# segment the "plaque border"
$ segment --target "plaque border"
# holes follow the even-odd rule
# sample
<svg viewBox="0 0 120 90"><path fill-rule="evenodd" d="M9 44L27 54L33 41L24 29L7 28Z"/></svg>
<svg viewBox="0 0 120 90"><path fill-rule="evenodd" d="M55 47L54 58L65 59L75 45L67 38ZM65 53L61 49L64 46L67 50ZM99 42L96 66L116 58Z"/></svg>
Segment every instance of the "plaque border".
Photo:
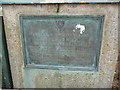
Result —
<svg viewBox="0 0 120 90"><path fill-rule="evenodd" d="M98 71L99 65L100 54L101 50L102 40L102 36L104 24L104 21L105 15L19 15L20 27L21 35L22 45L22 49L24 60L24 68L44 69L59 70L67 70L82 71ZM72 17L87 18L99 18L100 20L100 25L99 29L100 27L99 31L100 29L99 36L100 36L99 40L97 44L98 44L98 49L96 53L97 53L96 59L94 63L96 64L93 66L88 67L88 66L83 67L81 66L71 66L73 67L69 66L61 66L49 65L31 64L30 60L27 59L29 58L27 54L26 56L26 51L25 47L26 48L25 44L24 35L23 23L25 19L30 19L32 18L37 19L39 17L53 17L51 18L56 17Z"/></svg>

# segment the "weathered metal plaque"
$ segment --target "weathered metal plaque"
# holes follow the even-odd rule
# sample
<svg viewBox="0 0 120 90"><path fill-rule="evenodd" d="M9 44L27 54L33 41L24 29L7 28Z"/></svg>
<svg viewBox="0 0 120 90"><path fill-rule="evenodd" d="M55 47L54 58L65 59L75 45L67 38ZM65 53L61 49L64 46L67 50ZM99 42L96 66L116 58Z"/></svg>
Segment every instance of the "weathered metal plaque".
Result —
<svg viewBox="0 0 120 90"><path fill-rule="evenodd" d="M20 24L22 35L23 45L23 49L25 60L25 66L28 67L42 68L51 69L58 69L69 70L67 69L74 70L97 70L100 53L102 34L103 25L104 15L41 15L37 16L33 15L21 15L20 18Z"/></svg>

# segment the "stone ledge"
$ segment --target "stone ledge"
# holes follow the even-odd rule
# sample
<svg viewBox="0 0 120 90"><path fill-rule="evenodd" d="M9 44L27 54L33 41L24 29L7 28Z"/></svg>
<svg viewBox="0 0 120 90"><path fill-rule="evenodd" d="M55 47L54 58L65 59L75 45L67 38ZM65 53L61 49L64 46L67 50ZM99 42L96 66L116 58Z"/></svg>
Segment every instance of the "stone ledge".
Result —
<svg viewBox="0 0 120 90"><path fill-rule="evenodd" d="M48 3L119 3L120 1L120 0L1 0L0 3L1 4L40 4L43 3L41 4Z"/></svg>

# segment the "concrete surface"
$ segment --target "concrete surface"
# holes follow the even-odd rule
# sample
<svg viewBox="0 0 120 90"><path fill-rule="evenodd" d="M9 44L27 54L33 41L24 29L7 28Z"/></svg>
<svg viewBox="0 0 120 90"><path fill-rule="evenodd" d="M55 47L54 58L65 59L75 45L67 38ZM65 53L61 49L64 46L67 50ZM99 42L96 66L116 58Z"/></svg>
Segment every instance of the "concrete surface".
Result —
<svg viewBox="0 0 120 90"><path fill-rule="evenodd" d="M18 4L33 4L38 3L36 4L45 3L119 3L119 0L0 0L0 3L3 4L15 4L13 3Z"/></svg>
<svg viewBox="0 0 120 90"><path fill-rule="evenodd" d="M65 88L111 88L116 64L118 53L118 4L60 4L59 6L54 4L46 4L42 5L3 5L3 14L5 26L5 29L9 53L9 57L11 66L13 80L14 88ZM24 62L22 50L22 46L20 30L19 23L19 16L20 14L35 15L46 15L53 14L55 15L60 14L58 15L65 14L74 14L87 15L104 14L105 16L102 45L101 49L99 65L99 71L97 72L75 71L71 71L53 70L31 69L33 68L26 69L28 68L24 68Z"/></svg>
<svg viewBox="0 0 120 90"><path fill-rule="evenodd" d="M119 3L118 10L118 43L119 53L120 51L120 5Z"/></svg>

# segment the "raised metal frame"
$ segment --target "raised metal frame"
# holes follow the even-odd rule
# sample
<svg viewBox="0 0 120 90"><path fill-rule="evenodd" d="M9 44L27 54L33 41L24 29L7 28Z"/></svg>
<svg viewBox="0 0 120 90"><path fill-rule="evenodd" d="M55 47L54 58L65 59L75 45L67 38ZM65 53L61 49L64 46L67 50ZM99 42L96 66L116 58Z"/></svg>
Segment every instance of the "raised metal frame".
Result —
<svg viewBox="0 0 120 90"><path fill-rule="evenodd" d="M101 44L102 38L103 27L104 21L104 17L106 16L102 15L20 15L19 20L20 18L20 23L21 37L22 41L23 49L24 63L25 67L32 68L44 69L48 69L63 70L74 70L89 71L98 71L98 66L100 54L101 46L102 42ZM99 18L100 20L100 25L101 23L99 30L100 30L99 33L100 37L98 38L100 38L98 42L99 43L98 45L97 58L96 58L97 60L95 61L95 65L90 67L86 67L88 66L84 67L80 66L81 67L76 66L78 67L72 66L74 67L66 66L61 66L47 65L33 64L31 64L29 59L27 59L26 50L27 46L26 48L24 37L24 30L23 23L25 19L29 19L33 18L32 19L34 18L35 20L40 17L45 17L43 16L54 17L62 17L66 16L70 17L68 16L77 17L88 18L86 17L95 18Z"/></svg>

